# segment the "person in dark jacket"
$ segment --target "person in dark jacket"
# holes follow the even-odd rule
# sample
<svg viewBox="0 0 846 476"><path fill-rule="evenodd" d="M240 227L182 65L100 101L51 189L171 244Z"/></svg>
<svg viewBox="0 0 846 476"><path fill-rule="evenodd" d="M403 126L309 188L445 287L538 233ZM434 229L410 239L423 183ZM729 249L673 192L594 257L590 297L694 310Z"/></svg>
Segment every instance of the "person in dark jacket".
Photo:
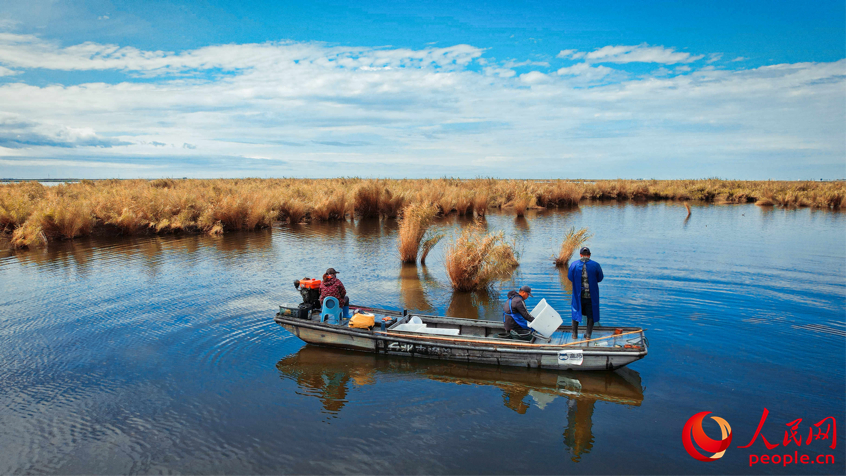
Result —
<svg viewBox="0 0 846 476"><path fill-rule="evenodd" d="M594 324L599 322L599 292L598 283L602 281L604 277L601 267L598 263L590 259L591 255L589 248L583 247L580 251L580 260L573 263L568 269L568 278L571 282L573 291L571 305L573 339L578 337L578 326L584 316L586 320L586 331L584 335L584 339L590 339Z"/></svg>
<svg viewBox="0 0 846 476"><path fill-rule="evenodd" d="M532 295L530 286L522 286L519 291L509 291L507 295L507 300L503 306L503 320L506 333L510 333L513 330L520 334L525 334L529 333L528 323L533 321L534 317L530 315L525 305L525 300Z"/></svg>
<svg viewBox="0 0 846 476"><path fill-rule="evenodd" d="M343 316L345 319L349 318L349 298L347 297L345 287L337 277L336 278L337 272L334 268L328 268L319 287L320 293L319 300L322 307L325 298L331 296L337 298L343 309Z"/></svg>

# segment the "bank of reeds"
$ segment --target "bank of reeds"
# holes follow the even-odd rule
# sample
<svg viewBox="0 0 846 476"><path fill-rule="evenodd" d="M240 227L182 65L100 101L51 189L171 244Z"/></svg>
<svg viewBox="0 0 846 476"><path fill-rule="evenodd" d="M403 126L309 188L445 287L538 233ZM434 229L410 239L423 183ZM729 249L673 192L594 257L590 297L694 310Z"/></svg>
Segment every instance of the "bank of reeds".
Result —
<svg viewBox="0 0 846 476"><path fill-rule="evenodd" d="M519 264L512 244L505 240L503 232L485 233L483 228L477 225L466 227L445 249L445 267L453 289L457 291L473 291L486 288L494 282L509 277L515 268Z"/></svg>
<svg viewBox="0 0 846 476"><path fill-rule="evenodd" d="M569 231L565 234L565 238L561 245L558 255L553 260L556 267L566 267L568 264L575 250L579 248L588 240L593 236L588 233L587 227L577 230L572 226Z"/></svg>
<svg viewBox="0 0 846 476"><path fill-rule="evenodd" d="M421 242L437 212L436 208L432 203L414 203L404 208L399 222L398 239L398 247L400 258L403 263L416 263ZM426 251L426 256L436 242L429 245L429 247ZM423 259L425 262L425 255Z"/></svg>
<svg viewBox="0 0 846 476"><path fill-rule="evenodd" d="M0 185L0 229L18 246L27 246L94 233L105 233L129 235L155 233L213 233L264 228L277 221L289 222L345 220L357 217L395 218L405 206L417 203L432 203L440 216L453 214L483 216L491 209L509 209L520 217L528 208L577 206L582 200L671 200L722 203L754 203L761 206L800 207L835 210L846 208L846 182L798 182L706 180L603 180L599 181L459 179L380 180L340 178L328 179L124 180L83 181L78 183L46 187L34 182Z"/></svg>

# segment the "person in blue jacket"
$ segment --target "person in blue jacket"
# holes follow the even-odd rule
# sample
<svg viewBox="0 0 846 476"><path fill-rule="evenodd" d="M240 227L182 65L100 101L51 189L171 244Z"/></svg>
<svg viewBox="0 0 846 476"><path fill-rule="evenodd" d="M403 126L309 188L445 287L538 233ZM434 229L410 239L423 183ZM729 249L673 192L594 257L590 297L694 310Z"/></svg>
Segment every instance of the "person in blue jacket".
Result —
<svg viewBox="0 0 846 476"><path fill-rule="evenodd" d="M598 283L602 281L604 277L601 267L598 263L590 259L591 255L589 248L583 247L580 251L580 260L573 263L568 269L568 278L571 282L573 291L571 308L572 314L572 330L574 339L578 338L578 326L584 316L586 320L586 331L584 335L584 339L590 339L594 324L600 320L599 292Z"/></svg>

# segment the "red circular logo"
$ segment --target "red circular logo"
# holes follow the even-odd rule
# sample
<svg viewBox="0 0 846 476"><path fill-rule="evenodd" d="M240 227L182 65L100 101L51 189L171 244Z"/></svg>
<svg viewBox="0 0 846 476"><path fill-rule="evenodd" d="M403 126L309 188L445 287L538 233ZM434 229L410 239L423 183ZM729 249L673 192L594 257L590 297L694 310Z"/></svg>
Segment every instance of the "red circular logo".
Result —
<svg viewBox="0 0 846 476"><path fill-rule="evenodd" d="M702 424L704 417L712 413L707 411L695 414L684 424L682 439L686 451L694 458L700 461L715 461L721 458L730 444L732 437L731 428L727 421L719 417L714 416L710 417L719 424L723 437L719 440L710 439L705 433ZM714 453L712 456L706 456L699 452L694 443L707 452Z"/></svg>

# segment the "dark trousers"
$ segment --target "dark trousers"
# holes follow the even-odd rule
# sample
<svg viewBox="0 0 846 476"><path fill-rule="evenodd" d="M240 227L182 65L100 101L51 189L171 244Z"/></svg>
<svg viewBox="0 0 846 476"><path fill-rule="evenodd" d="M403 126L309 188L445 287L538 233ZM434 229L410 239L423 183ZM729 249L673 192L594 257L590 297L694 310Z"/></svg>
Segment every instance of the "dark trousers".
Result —
<svg viewBox="0 0 846 476"><path fill-rule="evenodd" d="M592 334L594 323L593 318L592 303L591 299L587 298L581 298L582 315L585 320L586 325L587 329L584 337L589 339ZM572 320L572 331L575 336L578 332L578 321Z"/></svg>

